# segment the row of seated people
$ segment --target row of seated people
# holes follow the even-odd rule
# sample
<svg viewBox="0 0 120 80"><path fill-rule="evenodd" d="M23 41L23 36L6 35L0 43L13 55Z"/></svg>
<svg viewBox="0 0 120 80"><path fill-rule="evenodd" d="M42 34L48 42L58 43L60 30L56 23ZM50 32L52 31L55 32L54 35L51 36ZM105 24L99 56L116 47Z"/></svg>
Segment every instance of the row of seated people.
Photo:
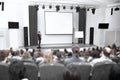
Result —
<svg viewBox="0 0 120 80"><path fill-rule="evenodd" d="M57 55L55 56L53 56L53 53L55 52L50 51L52 52L47 52L43 54L42 52L38 51L38 53L37 53L33 51L34 52L33 55L31 55L31 54L27 49L24 53L22 50L20 55L19 51L14 52L11 48L9 52L5 50L1 50L0 53L0 58L2 59L0 59L2 63L7 63L5 62L10 63L12 62L13 59L13 61L17 59L18 60L28 61L37 62L35 63L42 65L40 64L47 63L53 64L57 63L61 63L65 65L65 66L73 62L79 62L79 63L88 61L93 67L95 63L102 62L112 62L112 61L109 57L110 54L112 49L110 47L106 47L101 50L94 50L94 49L89 53L93 55L94 54L95 56L95 54L99 55L99 58L89 60L89 58L86 59L88 60L83 60L87 58L85 56L83 57L78 57L81 55L79 51L79 47L80 46L76 45L72 47L72 54L71 56L69 52L69 55L66 56L66 54L64 54L61 52L57 51ZM39 57L38 55L39 53ZM32 57L30 56L34 56Z"/></svg>
<svg viewBox="0 0 120 80"><path fill-rule="evenodd" d="M73 46L71 50L73 52L68 52L65 48L64 52L58 50L54 50L42 52L39 50L35 50L34 48L32 52L31 53L27 47L26 51L23 51L22 48L19 52L19 50L15 51L14 52L12 48L9 48L11 49L7 52L9 53L4 54L0 54L0 59L4 59L0 61L6 63L8 63L15 60L25 60L32 61L38 63L51 62L55 63L56 62L62 63L66 65L67 64L75 61L76 62L88 62L92 63L96 62L96 59L100 59L102 60L107 59L108 61L108 58L111 62L111 60L117 63L119 63L120 59L119 53L119 49L118 51L117 49L112 47L112 49L110 46L102 48L97 47L96 49L94 48L93 47L91 51L89 47L88 50L84 49L82 50L84 51L80 51L80 49L78 45L74 45L76 46ZM72 58L76 60L74 60L69 62L69 59L73 59Z"/></svg>

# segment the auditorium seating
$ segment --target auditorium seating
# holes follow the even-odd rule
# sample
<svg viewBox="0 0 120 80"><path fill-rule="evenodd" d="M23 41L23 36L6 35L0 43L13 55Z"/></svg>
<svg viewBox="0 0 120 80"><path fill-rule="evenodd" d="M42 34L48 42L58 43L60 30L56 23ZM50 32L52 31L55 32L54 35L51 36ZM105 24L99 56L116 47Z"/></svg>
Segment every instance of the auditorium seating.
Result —
<svg viewBox="0 0 120 80"><path fill-rule="evenodd" d="M80 73L79 76L80 74L81 80L89 80L89 78L92 67L89 63L83 63L73 62L75 63L68 64L67 67L73 66L71 67L77 68L78 73Z"/></svg>
<svg viewBox="0 0 120 80"><path fill-rule="evenodd" d="M8 69L9 68L8 64L2 63L0 61L0 80L9 80L9 76Z"/></svg>
<svg viewBox="0 0 120 80"><path fill-rule="evenodd" d="M27 75L26 75L29 80L38 80L38 68L36 64L35 63L25 62L24 61L25 68L26 66L26 71Z"/></svg>
<svg viewBox="0 0 120 80"><path fill-rule="evenodd" d="M115 65L114 65L112 69L111 75L110 76L110 80L120 80L120 64L119 63Z"/></svg>
<svg viewBox="0 0 120 80"><path fill-rule="evenodd" d="M64 65L58 63L52 64L47 63L39 65L40 76L40 80L63 80L63 77Z"/></svg>
<svg viewBox="0 0 120 80"><path fill-rule="evenodd" d="M119 80L120 72L119 73L120 69L120 64L119 64L104 62L97 63L93 66L92 66L88 63L79 63L77 62L69 64L66 66L65 66L62 64L57 63L53 64L46 63L40 64L38 66L34 63L26 62L24 62L24 64L26 68L27 75L26 75L29 80L39 80L38 78L38 74L40 71L40 80L64 80L63 77L63 73L65 69L66 68L70 66L71 65L76 68L77 68L76 71L78 71L79 75L81 76L81 80ZM4 63L0 63L0 80L9 80L9 75L8 71L9 65ZM93 75L90 75L91 74Z"/></svg>
<svg viewBox="0 0 120 80"><path fill-rule="evenodd" d="M97 63L96 63L92 69L92 75L90 80L110 80L110 76L112 68L114 64L115 63L109 62L99 62Z"/></svg>

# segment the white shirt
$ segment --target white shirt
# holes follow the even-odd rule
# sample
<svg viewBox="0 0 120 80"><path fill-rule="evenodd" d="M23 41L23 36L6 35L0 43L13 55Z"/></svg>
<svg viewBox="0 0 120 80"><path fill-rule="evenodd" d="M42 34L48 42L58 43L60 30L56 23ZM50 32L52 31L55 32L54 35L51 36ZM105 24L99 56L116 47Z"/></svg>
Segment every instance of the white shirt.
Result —
<svg viewBox="0 0 120 80"><path fill-rule="evenodd" d="M102 58L97 58L92 60L90 63L92 66L97 63L100 62L112 62L112 60L106 57L100 57Z"/></svg>

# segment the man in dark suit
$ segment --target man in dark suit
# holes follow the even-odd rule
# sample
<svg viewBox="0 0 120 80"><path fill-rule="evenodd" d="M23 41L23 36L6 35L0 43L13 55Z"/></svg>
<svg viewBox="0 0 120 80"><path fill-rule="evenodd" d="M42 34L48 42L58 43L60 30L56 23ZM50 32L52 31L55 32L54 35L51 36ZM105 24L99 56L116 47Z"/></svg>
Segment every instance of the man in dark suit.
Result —
<svg viewBox="0 0 120 80"><path fill-rule="evenodd" d="M37 35L38 41L38 46L40 49L41 45L40 47L41 43L41 32L39 30Z"/></svg>

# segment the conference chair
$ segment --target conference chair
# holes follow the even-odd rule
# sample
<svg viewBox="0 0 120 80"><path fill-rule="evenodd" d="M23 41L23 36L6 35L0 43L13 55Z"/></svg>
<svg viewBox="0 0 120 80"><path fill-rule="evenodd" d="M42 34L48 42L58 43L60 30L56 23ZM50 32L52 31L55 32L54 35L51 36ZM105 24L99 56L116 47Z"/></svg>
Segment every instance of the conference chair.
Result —
<svg viewBox="0 0 120 80"><path fill-rule="evenodd" d="M63 80L63 77L64 65L57 63L53 64L45 63L44 64L40 64L39 67L40 76L40 80Z"/></svg>
<svg viewBox="0 0 120 80"><path fill-rule="evenodd" d="M8 68L9 70L9 65L5 63L1 63L0 61L0 80L9 80L9 75Z"/></svg>
<svg viewBox="0 0 120 80"><path fill-rule="evenodd" d="M120 80L120 63L116 64L115 64L112 69L111 75L110 76L110 80Z"/></svg>
<svg viewBox="0 0 120 80"><path fill-rule="evenodd" d="M38 68L36 64L34 63L24 62L24 63L26 70L26 75L29 80L38 80Z"/></svg>
<svg viewBox="0 0 120 80"><path fill-rule="evenodd" d="M71 63L66 66L67 68L72 67L72 68L76 68L77 72L77 74L78 72L81 78L81 80L89 80L90 74L92 67L89 63L81 62L82 63L76 62L72 63Z"/></svg>
<svg viewBox="0 0 120 80"><path fill-rule="evenodd" d="M95 64L94 65L94 66L92 70L92 75L91 80L110 80L110 77L111 73L114 63L112 62L99 62Z"/></svg>
<svg viewBox="0 0 120 80"><path fill-rule="evenodd" d="M110 59L114 62L119 63L120 59L119 57L111 57Z"/></svg>

